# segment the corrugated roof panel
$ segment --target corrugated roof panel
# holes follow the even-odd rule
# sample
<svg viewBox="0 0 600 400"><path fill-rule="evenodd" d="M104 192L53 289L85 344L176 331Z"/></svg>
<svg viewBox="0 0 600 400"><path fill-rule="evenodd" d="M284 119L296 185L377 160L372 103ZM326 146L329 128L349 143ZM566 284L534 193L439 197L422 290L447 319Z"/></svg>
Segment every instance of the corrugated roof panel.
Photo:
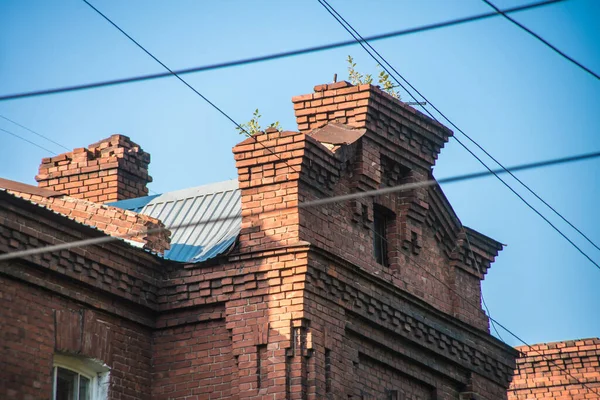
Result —
<svg viewBox="0 0 600 400"><path fill-rule="evenodd" d="M170 192L158 195L115 202L110 205L138 212L161 220L171 232L171 248L164 253L164 258L176 261L195 263L205 261L225 252L235 241L240 232L241 226L241 200L237 179L203 186ZM225 219L206 223L198 222L215 219Z"/></svg>

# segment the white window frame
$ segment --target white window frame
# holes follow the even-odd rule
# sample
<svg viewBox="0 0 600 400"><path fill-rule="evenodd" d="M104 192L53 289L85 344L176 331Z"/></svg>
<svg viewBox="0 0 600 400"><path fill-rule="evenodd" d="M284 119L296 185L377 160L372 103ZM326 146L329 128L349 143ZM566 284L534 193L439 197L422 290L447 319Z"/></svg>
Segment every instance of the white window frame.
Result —
<svg viewBox="0 0 600 400"><path fill-rule="evenodd" d="M90 400L106 400L108 397L109 368L100 362L82 357L59 354L55 354L53 358L53 388L52 399L56 400L56 389L57 367L66 369L78 374L78 381L80 376L84 376L90 380Z"/></svg>

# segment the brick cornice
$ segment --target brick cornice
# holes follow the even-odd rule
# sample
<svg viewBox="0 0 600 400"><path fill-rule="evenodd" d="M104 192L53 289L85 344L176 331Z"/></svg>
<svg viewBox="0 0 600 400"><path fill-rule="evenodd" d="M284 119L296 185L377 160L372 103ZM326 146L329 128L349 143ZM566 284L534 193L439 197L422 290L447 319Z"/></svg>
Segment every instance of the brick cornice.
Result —
<svg viewBox="0 0 600 400"><path fill-rule="evenodd" d="M309 262L306 290L325 298L332 299L335 303L381 327L392 331L411 342L491 379L496 382L508 387L514 366L512 362L515 350L494 338L486 332L477 329L446 314L415 296L399 288L394 284L368 272L336 255L318 248L312 248L310 252L325 258L347 270L354 279L345 279L343 274L332 275L327 271L315 268L315 263ZM377 297L364 291L368 287L370 293L377 293ZM364 283L359 285L359 278ZM499 357L492 360L492 356Z"/></svg>

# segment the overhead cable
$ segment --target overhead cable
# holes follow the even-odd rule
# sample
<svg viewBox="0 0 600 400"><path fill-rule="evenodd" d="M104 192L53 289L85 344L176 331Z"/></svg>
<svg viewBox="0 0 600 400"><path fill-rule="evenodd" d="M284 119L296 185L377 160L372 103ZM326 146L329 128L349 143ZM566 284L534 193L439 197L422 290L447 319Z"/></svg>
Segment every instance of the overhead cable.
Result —
<svg viewBox="0 0 600 400"><path fill-rule="evenodd" d="M158 233L165 230L185 228L238 219L240 216L230 216L226 217L212 218L199 221L186 223L163 228L154 228L146 231L115 236L106 236L23 250L0 254L0 261L4 261L28 256L92 245L101 244L124 239L128 239L137 236ZM405 184L369 191L357 192L350 194L330 197L299 203L297 207L288 207L275 210L277 212L288 209L302 209L351 200L388 194L445 184L461 182L489 176L493 173L486 171L482 171L449 177ZM555 159L524 164L509 168L512 172L529 170L556 165L600 158L600 151L598 152L590 153ZM493 171L498 174L507 173L504 169Z"/></svg>
<svg viewBox="0 0 600 400"><path fill-rule="evenodd" d="M20 127L38 136L39 137L44 139L68 151L72 150L63 145L46 136L39 133L21 124L2 115L0 115L0 118L4 118L3 119L12 123L15 125Z"/></svg>
<svg viewBox="0 0 600 400"><path fill-rule="evenodd" d="M0 127L0 131L2 131L10 135L28 143L41 149L55 155L58 154L40 145L21 136L5 129L1 128Z"/></svg>
<svg viewBox="0 0 600 400"><path fill-rule="evenodd" d="M190 84L171 69L132 37L128 34L109 18L99 10L86 0L81 0L95 11L131 41L139 48L145 52L149 56L168 71L172 75L175 77L206 102L231 122L244 133L248 137L252 139L253 135L215 104L197 90ZM286 163L290 168L296 172L300 172L285 161L276 153L261 142L258 142L255 137L255 143L259 143L264 148L270 152L270 153Z"/></svg>
<svg viewBox="0 0 600 400"><path fill-rule="evenodd" d="M598 249L598 247L592 241L563 216L540 197L524 183L508 170L496 159L488 152L447 117L413 86L370 45L326 0L317 0L340 24L347 31L348 31L370 56L381 65L385 72L389 74L423 109L432 119L439 123L439 121L428 109L419 103L414 95L396 78L394 74L387 69L386 65L400 77L405 83L428 103L451 125L473 143L504 170L545 204ZM540 217L581 254L600 270L600 265L596 262L580 247L538 210L488 166L485 162L455 136L453 137L456 141L503 184L526 205ZM382 60L380 60L365 46L368 46Z"/></svg>
<svg viewBox="0 0 600 400"><path fill-rule="evenodd" d="M221 69L280 59L330 50L356 45L354 40L344 41L276 53L248 58L177 70L172 70L175 74L182 75ZM55 88L51 88L33 91L1 95L0 101L4 101L85 90L165 78L172 77L173 73L158 73L75 85ZM365 40L372 41L381 40L448 27L491 18L499 16L495 11L481 14L400 30L366 37ZM545 0L521 6L503 9L504 13L514 13L529 10L562 2L567 0Z"/></svg>
<svg viewBox="0 0 600 400"><path fill-rule="evenodd" d="M506 12L500 9L489 0L481 0L484 2L509 21L540 41L542 43L564 58L569 61L573 64L594 77L600 80L600 75L576 60L559 49L538 34L508 15Z"/></svg>
<svg viewBox="0 0 600 400"><path fill-rule="evenodd" d="M478 148L501 168L504 168L503 164L460 128L432 103L408 81L370 44L368 38L364 38L354 29L350 23L346 20L325 0L323 2L319 1L340 24L354 37L355 41L360 41L365 43L360 43L364 50L376 61L381 64L381 63L369 50L365 48L365 45L383 61L383 69L396 81L398 85L404 89L427 114L437 122L440 121L424 106L427 102L437 112L454 128ZM547 207L564 222L567 224L595 248L600 251L600 246L590 239L590 237L583 232L572 223L557 210L520 179L509 171L505 171L530 193ZM386 66L390 68L396 75L426 102L418 102L414 95L401 84L396 76L387 69ZM458 143L484 166L490 170L485 163L468 148L456 137L456 136L452 136ZM500 178L498 179L537 214L537 210L526 201L504 181ZM558 231L558 229L546 219L543 215L539 214L551 226ZM566 240L570 242L568 238L563 235ZM588 258L585 253L581 253Z"/></svg>
<svg viewBox="0 0 600 400"><path fill-rule="evenodd" d="M580 380L568 371L569 370L544 354L539 351L511 330L491 316L488 308L488 317L498 335L500 335L496 329L496 325L505 331L524 345L528 347L530 351L537 353L543 359L553 364L572 378L579 384L587 390L600 396L600 393ZM416 266L419 270L424 272L456 295L466 303L470 305L477 310L481 310L481 305L474 302L465 296L460 292L442 280L433 272L423 266L411 256L397 246L391 246L391 247L404 256ZM384 240L389 244L389 241L373 229L369 227L372 232ZM407 281L398 276L395 277L403 282L408 287L412 286ZM471 248L467 236L466 238L469 248ZM474 256L471 249L472 258ZM484 301L482 292L482 300ZM478 263L476 268L479 268Z"/></svg>

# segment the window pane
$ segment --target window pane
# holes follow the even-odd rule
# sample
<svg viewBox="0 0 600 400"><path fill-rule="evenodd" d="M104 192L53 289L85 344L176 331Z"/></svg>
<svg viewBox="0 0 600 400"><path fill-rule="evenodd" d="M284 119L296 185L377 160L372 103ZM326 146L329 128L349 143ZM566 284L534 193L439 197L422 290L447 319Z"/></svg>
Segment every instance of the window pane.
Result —
<svg viewBox="0 0 600 400"><path fill-rule="evenodd" d="M80 376L79 395L79 399L77 400L90 400L90 380L84 376Z"/></svg>
<svg viewBox="0 0 600 400"><path fill-rule="evenodd" d="M63 368L57 367L56 388L56 395L55 400L76 400L76 388L77 376L78 374Z"/></svg>

